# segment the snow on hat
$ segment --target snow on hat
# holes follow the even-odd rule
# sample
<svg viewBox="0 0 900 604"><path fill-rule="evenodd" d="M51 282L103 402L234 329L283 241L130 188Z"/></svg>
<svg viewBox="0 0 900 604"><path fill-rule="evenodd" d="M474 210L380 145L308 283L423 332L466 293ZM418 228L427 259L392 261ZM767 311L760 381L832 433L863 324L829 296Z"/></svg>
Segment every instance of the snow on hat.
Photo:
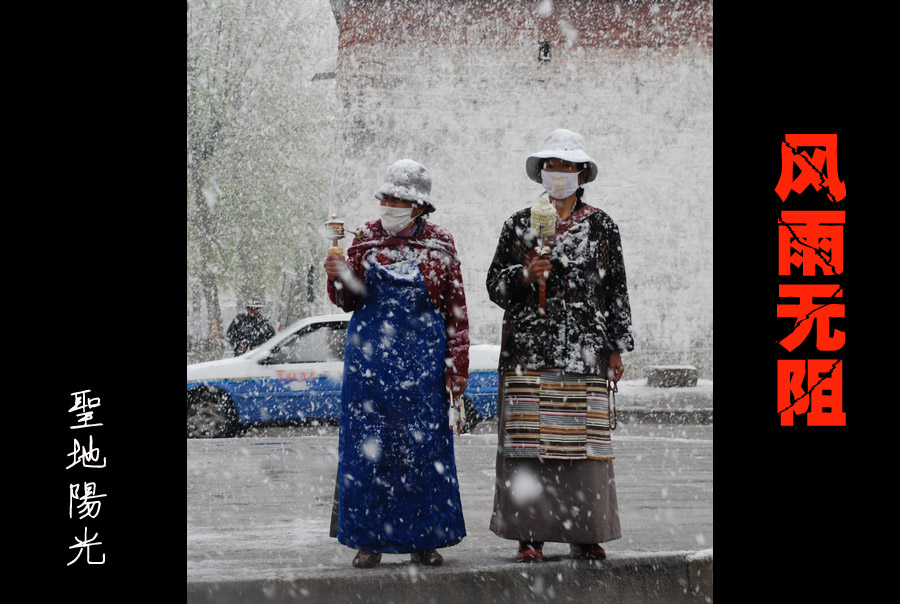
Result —
<svg viewBox="0 0 900 604"><path fill-rule="evenodd" d="M429 172L421 163L408 159L401 159L393 164L388 168L384 182L375 196L380 201L385 194L400 199L411 201L425 207L425 211L430 214L434 212L435 208L430 199L431 179Z"/></svg>
<svg viewBox="0 0 900 604"><path fill-rule="evenodd" d="M248 299L246 306L253 308L260 308L264 307L264 303L262 297L255 295L251 295Z"/></svg>
<svg viewBox="0 0 900 604"><path fill-rule="evenodd" d="M597 177L598 167L596 163L584 150L585 144L582 136L574 132L563 129L557 129L550 133L546 139L542 150L531 155L526 161L526 173L530 179L539 183L542 182L540 172L545 159L554 158L576 163L588 163L587 172L585 176L585 183L591 182Z"/></svg>

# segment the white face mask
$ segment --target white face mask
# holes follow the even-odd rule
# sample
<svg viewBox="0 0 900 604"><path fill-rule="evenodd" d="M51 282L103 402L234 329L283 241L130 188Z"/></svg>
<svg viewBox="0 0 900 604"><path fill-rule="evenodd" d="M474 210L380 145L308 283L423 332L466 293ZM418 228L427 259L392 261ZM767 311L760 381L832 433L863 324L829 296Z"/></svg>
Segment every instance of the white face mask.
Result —
<svg viewBox="0 0 900 604"><path fill-rule="evenodd" d="M391 235L395 235L406 227L412 220L411 213L415 207L404 208L385 206L379 206L382 226L387 233Z"/></svg>
<svg viewBox="0 0 900 604"><path fill-rule="evenodd" d="M541 170L542 183L550 197L557 199L566 199L575 193L579 186L579 173L553 172Z"/></svg>

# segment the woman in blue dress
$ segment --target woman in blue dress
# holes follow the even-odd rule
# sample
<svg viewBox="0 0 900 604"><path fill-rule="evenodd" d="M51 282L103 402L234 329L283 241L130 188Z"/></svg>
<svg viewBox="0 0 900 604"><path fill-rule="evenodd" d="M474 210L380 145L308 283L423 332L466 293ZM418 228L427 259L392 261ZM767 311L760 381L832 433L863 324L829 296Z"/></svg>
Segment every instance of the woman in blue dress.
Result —
<svg viewBox="0 0 900 604"><path fill-rule="evenodd" d="M336 530L338 542L358 550L352 565L365 569L379 564L383 553L411 554L413 562L437 566L444 560L437 550L460 542L466 534L463 518L448 411L449 391L457 398L465 391L468 375L468 321L460 265L451 233L426 219L435 209L430 196L431 180L428 172L420 163L402 159L391 166L377 195L381 217L359 229L345 257L331 253L325 262L330 300L353 314L347 330L340 424Z"/></svg>

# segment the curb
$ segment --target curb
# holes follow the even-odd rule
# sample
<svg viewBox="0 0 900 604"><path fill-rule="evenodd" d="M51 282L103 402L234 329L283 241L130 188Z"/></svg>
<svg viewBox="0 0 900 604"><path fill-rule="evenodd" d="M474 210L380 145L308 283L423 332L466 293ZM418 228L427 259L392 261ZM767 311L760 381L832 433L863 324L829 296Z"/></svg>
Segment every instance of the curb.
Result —
<svg viewBox="0 0 900 604"><path fill-rule="evenodd" d="M712 550L686 552L617 556L596 562L567 559L530 565L505 564L461 573L450 565L439 568L425 569L411 564L393 565L362 571L358 570L289 579L202 583L187 583L187 604L272 604L304 602L355 603L374 601L386 603L412 601L431 604L451 604L461 602L496 604L528 602L586 601L590 598L605 598L621 604L669 604L713 602L712 584L713 576Z"/></svg>

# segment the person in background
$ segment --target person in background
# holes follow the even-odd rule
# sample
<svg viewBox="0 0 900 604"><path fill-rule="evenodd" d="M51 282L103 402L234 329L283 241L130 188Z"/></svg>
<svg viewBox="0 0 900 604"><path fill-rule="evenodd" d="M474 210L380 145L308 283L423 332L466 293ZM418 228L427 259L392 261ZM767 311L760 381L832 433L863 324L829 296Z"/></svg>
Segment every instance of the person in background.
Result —
<svg viewBox="0 0 900 604"><path fill-rule="evenodd" d="M358 550L352 566L367 569L379 564L383 553L410 554L413 562L433 566L443 563L438 549L458 544L466 535L453 448L453 436L448 419L448 393L459 398L467 386L469 340L467 311L459 260L451 233L426 219L436 209L431 198L431 176L422 164L411 160L401 160L390 166L378 194L380 218L367 223L356 235L345 257L330 253L325 262L329 299L346 311L354 311L348 326L345 350L335 514L332 519L332 534L343 544Z"/></svg>
<svg viewBox="0 0 900 604"><path fill-rule="evenodd" d="M249 297L246 307L246 313L238 314L228 327L226 334L228 340L234 350L234 355L238 356L260 345L273 337L276 333L273 327L261 314L264 303L261 297L254 295Z"/></svg>
<svg viewBox="0 0 900 604"><path fill-rule="evenodd" d="M618 227L607 213L584 202L582 185L595 180L599 167L585 151L582 136L562 128L549 134L542 150L526 158L527 177L544 186L542 203L514 213L504 224L485 283L491 300L504 309L498 389L498 442L494 506L489 529L500 537L518 541L517 562L541 562L544 542L568 543L575 556L587 559L604 559L605 551L599 543L621 538L610 435L609 381L619 381L625 370L620 354L634 348L623 254ZM539 208L547 208L555 228L539 242L531 219L539 217Z"/></svg>

